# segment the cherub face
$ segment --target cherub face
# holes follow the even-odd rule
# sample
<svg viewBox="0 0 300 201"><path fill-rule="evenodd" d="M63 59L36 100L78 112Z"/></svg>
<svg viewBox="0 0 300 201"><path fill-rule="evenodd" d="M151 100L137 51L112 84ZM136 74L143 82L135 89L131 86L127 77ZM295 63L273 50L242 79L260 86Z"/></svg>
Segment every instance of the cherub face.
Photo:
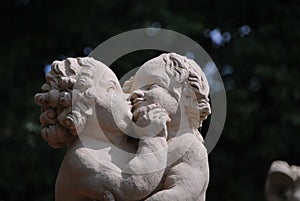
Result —
<svg viewBox="0 0 300 201"><path fill-rule="evenodd" d="M101 107L102 107L103 110L111 112L114 108L115 111L117 107L118 113L126 113L130 114L130 109L127 99L126 101L126 96L122 91L121 87L117 78L113 72L109 69L107 69L100 78L96 88L97 98L97 105ZM104 114L104 112L99 112L100 115ZM117 115L115 114L109 114L112 115Z"/></svg>
<svg viewBox="0 0 300 201"><path fill-rule="evenodd" d="M89 115L95 114L99 124L102 129L106 131L118 130L116 123L120 123L122 119L126 118L131 119L130 106L127 101L116 76L111 69L110 69L104 64L95 60L88 59L87 61L83 60L85 66L80 73L77 79L75 87L74 92L78 92L76 97L80 97L77 99L80 101L79 106L82 111L82 109L86 110ZM75 93L72 94L76 95Z"/></svg>
<svg viewBox="0 0 300 201"><path fill-rule="evenodd" d="M175 95L172 91L168 89L171 82L170 78L165 71L164 67L152 66L144 66L139 69L134 78L131 90L132 96L131 94L132 111L136 110L140 107L145 106L156 103L163 107L170 116L174 115L176 113L178 106L178 101Z"/></svg>

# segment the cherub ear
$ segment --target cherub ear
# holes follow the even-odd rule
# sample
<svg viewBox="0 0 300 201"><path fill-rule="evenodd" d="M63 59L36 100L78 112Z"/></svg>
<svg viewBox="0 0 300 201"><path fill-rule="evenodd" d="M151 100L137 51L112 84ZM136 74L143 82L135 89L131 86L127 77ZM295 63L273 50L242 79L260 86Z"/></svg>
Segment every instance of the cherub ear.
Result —
<svg viewBox="0 0 300 201"><path fill-rule="evenodd" d="M288 200L289 196L289 193L292 193L295 179L295 176L291 170L289 165L286 162L282 161L274 161L271 166L269 172L267 179L266 186L266 196L268 201L284 201Z"/></svg>

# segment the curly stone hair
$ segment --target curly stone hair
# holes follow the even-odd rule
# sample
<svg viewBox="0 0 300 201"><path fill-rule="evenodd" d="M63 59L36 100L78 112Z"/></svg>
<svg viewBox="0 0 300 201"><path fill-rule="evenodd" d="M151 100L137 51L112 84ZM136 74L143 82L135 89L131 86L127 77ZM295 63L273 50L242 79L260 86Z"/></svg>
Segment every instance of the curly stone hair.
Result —
<svg viewBox="0 0 300 201"><path fill-rule="evenodd" d="M174 79L171 80L178 82L182 85L184 89L182 92L178 92L175 88L168 88L173 92L178 99L181 93L186 97L186 101L185 107L189 120L190 124L193 129L197 129L202 126L202 122L206 119L209 114L211 114L211 110L209 102L209 86L205 75L199 66L196 62L186 57L173 53L165 53L157 57L146 62L143 66L152 65L158 66L163 66L168 75ZM125 93L129 93L134 79L132 76L128 81L125 82L123 86L123 90Z"/></svg>
<svg viewBox="0 0 300 201"><path fill-rule="evenodd" d="M51 71L46 74L46 82L41 88L43 92L35 95L35 103L41 107L40 124L41 122L41 134L44 140L48 142L51 147L60 148L68 145L72 140L76 139L78 134L82 131L86 123L88 116L92 115L92 105L95 104L96 99L94 89L92 88L93 82L93 77L97 61L91 58L88 57L84 58L68 58L63 61L54 61L51 67Z"/></svg>
<svg viewBox="0 0 300 201"><path fill-rule="evenodd" d="M173 76L175 80L184 85L187 85L183 91L183 93L187 99L186 107L186 111L189 117L190 125L191 123L192 128L198 128L202 126L202 122L206 119L209 114L211 114L211 110L209 102L209 87L208 82L205 75L197 63L191 59L174 53L168 54L162 54L163 59L165 63L166 68L166 72L171 76Z"/></svg>

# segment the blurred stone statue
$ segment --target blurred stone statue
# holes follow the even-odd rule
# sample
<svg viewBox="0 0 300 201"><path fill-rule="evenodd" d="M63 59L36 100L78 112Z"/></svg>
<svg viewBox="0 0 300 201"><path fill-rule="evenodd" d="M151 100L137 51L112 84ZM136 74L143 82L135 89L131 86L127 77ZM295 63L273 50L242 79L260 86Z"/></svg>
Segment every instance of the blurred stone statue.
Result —
<svg viewBox="0 0 300 201"><path fill-rule="evenodd" d="M296 166L291 166L287 163L284 161L274 161L271 165L267 179L266 186L266 196L268 201L300 201L300 167Z"/></svg>
<svg viewBox="0 0 300 201"><path fill-rule="evenodd" d="M36 103L42 107L42 113L40 117L42 136L53 148L68 147L56 180L55 191L55 197L56 201L65 200L82 200L117 201L154 200L167 201L180 200L200 201L204 200L209 177L207 155L201 135L198 130L202 122L210 113L210 107L208 101L208 85L205 77L199 66L194 61L175 54L164 54L147 62L141 67L133 78L126 82L122 90L118 80L113 72L102 63L91 58L69 58L63 61L55 61L52 65L52 69L46 76L46 82L42 87L43 92L35 96Z"/></svg>

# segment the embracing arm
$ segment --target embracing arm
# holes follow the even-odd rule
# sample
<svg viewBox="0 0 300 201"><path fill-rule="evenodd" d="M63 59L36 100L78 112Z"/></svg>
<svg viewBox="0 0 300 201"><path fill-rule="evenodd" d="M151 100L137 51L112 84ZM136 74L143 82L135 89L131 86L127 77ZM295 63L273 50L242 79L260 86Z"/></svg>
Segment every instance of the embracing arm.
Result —
<svg viewBox="0 0 300 201"><path fill-rule="evenodd" d="M147 106L147 112L138 114L139 117L136 122L137 125L141 125L142 121L144 123L147 121L158 129L148 129L142 129L146 127L134 127L137 129L133 132L141 132L135 134L140 136L139 145L138 149L134 157L129 162L123 170L123 179L122 183L126 186L131 185L132 189L135 189L135 198L143 199L147 196L160 184L166 167L167 161L168 150L167 145L167 133L166 122L170 120L168 116L164 110L159 106L155 104ZM152 135L154 137L149 137Z"/></svg>
<svg viewBox="0 0 300 201"><path fill-rule="evenodd" d="M166 123L171 120L168 115L163 108L162 108L157 104L153 104L137 110L133 115L135 123L132 123L132 132L141 139L139 141L138 149L135 156L128 164L124 171L128 173L139 174L155 172L159 170L164 170L166 166L167 162L167 156L168 152L167 145L167 130ZM148 123L147 127L144 123ZM143 125L145 127L139 127Z"/></svg>
<svg viewBox="0 0 300 201"><path fill-rule="evenodd" d="M200 141L196 139L189 148L179 160L169 168L166 174L162 189L151 196L144 201L180 201L184 200L189 201L205 201L205 195L209 180L209 170L206 150L204 146Z"/></svg>

